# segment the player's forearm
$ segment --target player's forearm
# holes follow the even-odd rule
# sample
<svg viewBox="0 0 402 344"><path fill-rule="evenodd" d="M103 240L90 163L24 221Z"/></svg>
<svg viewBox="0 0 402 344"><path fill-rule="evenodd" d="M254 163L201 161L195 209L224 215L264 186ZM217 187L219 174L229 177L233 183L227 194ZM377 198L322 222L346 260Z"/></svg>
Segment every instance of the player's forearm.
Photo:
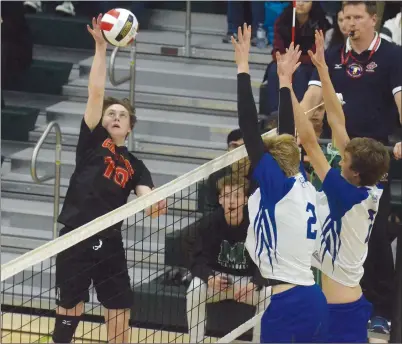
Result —
<svg viewBox="0 0 402 344"><path fill-rule="evenodd" d="M262 139L259 130L257 109L255 104L251 86L250 75L246 72L247 68L240 68L240 65L238 68L238 100L237 102L238 108L239 126L242 132L245 145L247 151L252 164L255 166L261 158L264 153L264 148Z"/></svg>
<svg viewBox="0 0 402 344"><path fill-rule="evenodd" d="M294 136L295 129L293 109L291 98L289 90L291 88L291 84L290 79L284 78L279 75L279 84L280 88L279 93L279 117L281 120L281 124L279 133L281 134L286 133ZM282 123L282 119L284 123Z"/></svg>
<svg viewBox="0 0 402 344"><path fill-rule="evenodd" d="M324 67L322 68L318 68L318 72L320 77L325 107L327 115L328 122L332 129L334 126L339 125L345 126L345 118L342 106L339 100L334 88L328 71L328 67Z"/></svg>
<svg viewBox="0 0 402 344"><path fill-rule="evenodd" d="M304 146L308 145L312 143L316 143L316 137L313 126L307 115L305 115L304 111L300 105L294 93L292 88L289 88L289 91L291 94L292 103L294 116L295 126L299 136L301 144Z"/></svg>
<svg viewBox="0 0 402 344"><path fill-rule="evenodd" d="M106 44L102 45L96 44L95 54L94 57L89 77L89 85L88 83L89 96L99 95L103 96L105 90L106 76L106 50L107 46Z"/></svg>

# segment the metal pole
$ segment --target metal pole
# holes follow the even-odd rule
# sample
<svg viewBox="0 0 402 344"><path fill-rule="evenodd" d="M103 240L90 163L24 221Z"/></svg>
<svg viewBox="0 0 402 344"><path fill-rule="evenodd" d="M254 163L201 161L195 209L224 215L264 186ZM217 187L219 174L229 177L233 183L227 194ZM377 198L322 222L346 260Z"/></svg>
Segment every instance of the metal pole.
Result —
<svg viewBox="0 0 402 344"><path fill-rule="evenodd" d="M136 41L135 39L131 46L130 55L130 81L129 100L132 107L135 111L135 87L136 65ZM133 131L131 131L128 137L128 149L129 151L133 151L134 146L134 142Z"/></svg>
<svg viewBox="0 0 402 344"><path fill-rule="evenodd" d="M191 1L186 1L186 12L185 31L185 56L187 57L191 57Z"/></svg>
<svg viewBox="0 0 402 344"><path fill-rule="evenodd" d="M58 217L59 213L60 193L60 189L61 167L61 155L62 145L61 132L56 129L56 139L55 162L55 173L54 196L54 203L53 226L53 239L57 238L58 234Z"/></svg>

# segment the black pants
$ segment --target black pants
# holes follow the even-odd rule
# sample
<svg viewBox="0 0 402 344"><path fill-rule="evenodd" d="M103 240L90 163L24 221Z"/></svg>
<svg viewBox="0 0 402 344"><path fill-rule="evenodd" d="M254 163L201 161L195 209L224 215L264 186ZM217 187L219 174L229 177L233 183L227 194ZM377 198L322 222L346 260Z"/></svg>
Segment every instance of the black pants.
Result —
<svg viewBox="0 0 402 344"><path fill-rule="evenodd" d="M378 213L372 231L368 246L368 254L364 266L365 272L361 283L365 297L374 305L374 314L391 320L393 303L395 283L395 274L391 244L388 234L388 217L390 213L390 190L389 183L383 183L384 190L381 198Z"/></svg>

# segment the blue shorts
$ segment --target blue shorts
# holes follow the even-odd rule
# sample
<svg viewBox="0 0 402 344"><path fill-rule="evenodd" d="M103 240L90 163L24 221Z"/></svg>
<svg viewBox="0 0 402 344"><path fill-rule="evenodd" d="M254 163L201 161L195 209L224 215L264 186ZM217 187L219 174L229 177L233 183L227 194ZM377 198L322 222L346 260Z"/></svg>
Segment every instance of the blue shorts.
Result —
<svg viewBox="0 0 402 344"><path fill-rule="evenodd" d="M372 305L363 295L360 299L354 302L345 304L328 304L329 312L329 342L336 343L367 343L368 339L367 329L367 325L372 313Z"/></svg>
<svg viewBox="0 0 402 344"><path fill-rule="evenodd" d="M323 342L327 342L328 320L328 308L325 296L317 284L312 286L298 286L286 291L272 296L270 304L261 319L261 343L289 343L300 342L304 343Z"/></svg>

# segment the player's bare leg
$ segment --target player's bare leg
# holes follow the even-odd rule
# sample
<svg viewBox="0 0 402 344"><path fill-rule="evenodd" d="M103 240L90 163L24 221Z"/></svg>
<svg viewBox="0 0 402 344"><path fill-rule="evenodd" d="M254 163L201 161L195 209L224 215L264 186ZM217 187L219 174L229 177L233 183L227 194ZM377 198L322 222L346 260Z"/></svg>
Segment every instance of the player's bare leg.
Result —
<svg viewBox="0 0 402 344"><path fill-rule="evenodd" d="M110 343L129 343L129 327L130 309L106 309L104 313L106 324L107 325L108 341Z"/></svg>

